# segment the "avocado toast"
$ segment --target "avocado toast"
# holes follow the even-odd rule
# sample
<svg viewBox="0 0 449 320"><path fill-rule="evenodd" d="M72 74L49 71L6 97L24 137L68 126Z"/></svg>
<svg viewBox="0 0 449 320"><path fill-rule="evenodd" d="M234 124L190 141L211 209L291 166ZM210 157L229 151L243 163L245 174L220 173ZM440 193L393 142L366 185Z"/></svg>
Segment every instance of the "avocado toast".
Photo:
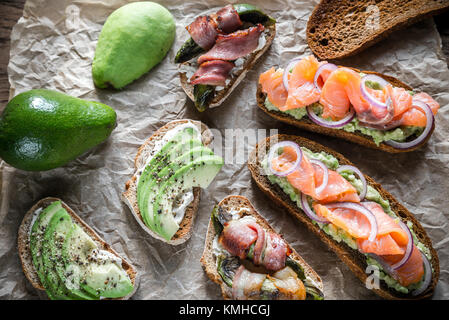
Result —
<svg viewBox="0 0 449 320"><path fill-rule="evenodd" d="M314 271L302 258L269 224L255 209L247 198L235 195L226 197L215 206L210 219L201 262L204 270L210 279L220 285L224 299L305 299L320 300L324 298L321 278ZM280 289L278 282L279 278L290 284ZM245 280L252 279L260 285L250 286ZM240 253L233 252L237 247L242 249ZM239 289L235 288L237 280Z"/></svg>
<svg viewBox="0 0 449 320"><path fill-rule="evenodd" d="M211 132L202 122L185 119L170 122L159 129L140 147L135 158L135 171L133 176L126 184L122 199L127 204L140 226L149 234L155 238L173 245L181 244L190 238L200 198L200 187L207 187L221 168L224 159L214 155L212 150L208 148L214 138Z"/></svg>
<svg viewBox="0 0 449 320"><path fill-rule="evenodd" d="M338 168L351 166L353 172L355 167L343 156L332 150L312 141L296 136L276 135L259 142L255 149L251 154L248 163L253 179L259 187L267 196L293 216L303 223L334 251L338 256L362 282L366 283L368 276L366 272L369 265L373 266L379 269L380 286L371 288L375 293L387 299L423 299L432 295L439 278L439 263L438 256L425 230L412 214L389 193L369 177L360 173L358 179L350 172L343 172ZM409 234L407 249L400 247L393 257L401 258L401 266L395 269L381 257L372 255L370 250L361 250L367 243L361 239L357 239L340 227L345 225L340 224L336 229L334 224L327 221L316 222L322 215L317 216L315 210L323 207L314 207L314 213L309 209L310 198L307 206L302 199L306 191L300 191L288 183L281 183L287 178L267 173L267 155L272 146L276 146L277 142L295 144L301 148L303 153L309 159L319 160L324 163L330 172L335 170L341 173L340 181L347 186L361 190L362 181L365 180L365 196L361 195L352 200L364 206L370 205L375 207L377 221L377 208L381 210L380 215L396 229L397 234ZM420 259L418 253L422 254L423 265L414 264L421 269L413 283L408 287L402 286L395 277L406 268L409 261ZM413 251L409 251L408 243L412 244ZM410 254L407 259L403 260L408 251ZM370 236L374 229L372 224ZM334 177L339 175L332 172ZM385 224L379 224L380 228Z"/></svg>
<svg viewBox="0 0 449 320"><path fill-rule="evenodd" d="M50 299L69 300L128 299L133 295L138 286L137 271L130 263L121 257L91 228L69 207L60 199L48 197L37 202L25 215L19 228L18 235L18 250L25 276L39 292L45 291Z"/></svg>

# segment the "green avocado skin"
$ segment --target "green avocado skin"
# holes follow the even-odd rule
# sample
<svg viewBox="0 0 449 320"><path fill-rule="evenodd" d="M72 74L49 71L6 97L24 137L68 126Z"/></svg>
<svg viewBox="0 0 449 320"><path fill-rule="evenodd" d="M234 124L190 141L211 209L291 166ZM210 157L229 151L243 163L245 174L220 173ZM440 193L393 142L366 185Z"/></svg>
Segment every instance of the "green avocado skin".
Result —
<svg viewBox="0 0 449 320"><path fill-rule="evenodd" d="M10 100L0 117L0 157L9 164L20 169L30 171L40 171L49 170L64 165L98 144L107 139L116 125L116 113L111 107L98 102L88 101L73 97L51 90L37 89L22 93Z"/></svg>
<svg viewBox="0 0 449 320"><path fill-rule="evenodd" d="M116 89L120 89L145 74L163 59L171 47L175 37L175 23L172 15L165 7L153 2L135 2L123 6L112 13L106 21L99 36L92 68L92 75L95 86L99 88L106 88L111 86Z"/></svg>

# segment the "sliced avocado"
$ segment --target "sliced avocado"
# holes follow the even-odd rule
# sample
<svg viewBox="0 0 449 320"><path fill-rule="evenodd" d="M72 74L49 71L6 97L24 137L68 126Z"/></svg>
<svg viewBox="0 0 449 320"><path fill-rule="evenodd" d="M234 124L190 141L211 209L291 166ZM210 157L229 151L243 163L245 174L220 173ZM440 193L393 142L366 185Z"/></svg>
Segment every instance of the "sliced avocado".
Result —
<svg viewBox="0 0 449 320"><path fill-rule="evenodd" d="M152 189L155 184L155 180L158 180L157 174L164 168L168 166L170 162L175 160L184 153L194 149L194 148L202 145L201 141L197 139L191 139L184 142L178 144L173 147L172 150L165 155L162 160L154 164L148 172L143 183L139 183L137 191L138 195L138 203L139 209L142 215L143 220L148 227L152 227L152 214L147 214L152 211L148 211L148 202Z"/></svg>
<svg viewBox="0 0 449 320"><path fill-rule="evenodd" d="M46 230L51 219L55 213L59 211L62 207L60 201L55 201L48 206L40 212L35 221L32 227L30 235L30 248L32 261L41 283L46 289L47 287L45 273L43 265L42 256L42 241ZM52 297L49 295L50 299Z"/></svg>
<svg viewBox="0 0 449 320"><path fill-rule="evenodd" d="M141 196L139 190L142 190L141 186L145 181L147 177L152 171L155 166L166 161L167 155L169 152L179 144L192 139L198 134L198 131L192 127L186 127L178 132L155 154L153 156L149 162L144 169L139 179L137 190L137 197L139 203Z"/></svg>
<svg viewBox="0 0 449 320"><path fill-rule="evenodd" d="M179 195L194 187L200 187L205 188L209 185L221 168L223 164L223 159L218 156L204 156L197 159L176 171L176 173L167 180L163 184L160 188L153 206L154 221L158 233L167 240L170 240L179 228L172 214L173 202Z"/></svg>
<svg viewBox="0 0 449 320"><path fill-rule="evenodd" d="M98 300L99 296L90 293L82 289L80 286L79 272L74 267L73 260L72 262L68 253L68 249L73 238L76 237L76 233L81 229L78 225L72 223L72 227L67 234L62 246L59 250L61 252L55 252L60 256L63 263L61 264L56 264L56 270L61 280L72 295L84 300Z"/></svg>
<svg viewBox="0 0 449 320"><path fill-rule="evenodd" d="M153 208L153 204L156 197L158 193L159 187L161 186L162 182L166 180L178 170L189 162L193 161L194 158L203 155L209 155L213 154L211 149L201 146L194 148L186 148L191 151L189 151L175 159L171 163L165 167L160 171L154 173L153 178L146 186L147 190L143 205L143 213L144 219L148 222L147 226L149 226L152 230L156 231L154 223Z"/></svg>
<svg viewBox="0 0 449 320"><path fill-rule="evenodd" d="M81 288L97 299L101 297L110 298L117 298L125 296L133 290L133 285L126 272L117 262L117 258L107 251L99 250L97 245L90 236L86 233L78 225L74 224L74 227L70 237L64 244L63 251L63 256L67 262L66 269L66 284L71 290Z"/></svg>
<svg viewBox="0 0 449 320"><path fill-rule="evenodd" d="M62 259L60 255L63 243L67 234L72 229L72 222L70 216L65 209L60 208L52 217L44 234L44 237L42 241L42 258L46 281L44 282L49 286L44 288L50 292L52 297L56 299L67 300L76 299L77 297L71 294L59 277L56 268L56 264L62 264ZM53 253L57 253L54 256Z"/></svg>

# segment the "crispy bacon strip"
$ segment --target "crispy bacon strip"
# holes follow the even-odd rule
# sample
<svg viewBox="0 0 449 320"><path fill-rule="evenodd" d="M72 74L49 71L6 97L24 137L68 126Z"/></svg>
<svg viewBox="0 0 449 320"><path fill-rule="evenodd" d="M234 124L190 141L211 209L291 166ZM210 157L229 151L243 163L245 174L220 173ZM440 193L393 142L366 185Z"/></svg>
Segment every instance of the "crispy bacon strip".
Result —
<svg viewBox="0 0 449 320"><path fill-rule="evenodd" d="M232 5L227 5L216 13L209 16L198 16L190 25L186 27L190 35L197 45L208 51L214 44L219 33L229 33L233 32L242 26L242 21L241 21L238 13Z"/></svg>
<svg viewBox="0 0 449 320"><path fill-rule="evenodd" d="M233 32L242 26L242 22L239 15L233 6L234 5L227 5L221 9L214 15L212 16L217 24L219 29L224 33L229 33Z"/></svg>
<svg viewBox="0 0 449 320"><path fill-rule="evenodd" d="M217 27L215 20L208 16L199 16L188 26L186 28L194 41L197 44L202 48L206 50L210 49L214 44L218 34Z"/></svg>
<svg viewBox="0 0 449 320"><path fill-rule="evenodd" d="M261 226L255 222L243 219L232 220L226 224L220 236L219 241L227 251L233 255L243 259L247 257L248 250L253 243L255 243L253 255L253 261L255 265L262 265L271 271L277 271L284 267L287 256L289 254L286 242L277 234L269 232L265 232Z"/></svg>
<svg viewBox="0 0 449 320"><path fill-rule="evenodd" d="M269 270L276 271L282 269L285 265L287 254L287 246L285 242L279 235L273 233L269 233L267 238L267 242L262 264Z"/></svg>
<svg viewBox="0 0 449 320"><path fill-rule="evenodd" d="M232 62L220 60L213 60L202 63L199 68L195 73L190 79L191 84L195 85L198 84L203 84L219 86L225 86L227 77L234 66Z"/></svg>
<svg viewBox="0 0 449 320"><path fill-rule="evenodd" d="M230 61L235 60L248 54L255 50L258 46L260 34L264 31L264 26L260 24L256 26L248 29L236 31L236 32L226 35L218 35L215 45L209 51L198 58L198 64L201 64L206 61L215 60L226 60Z"/></svg>

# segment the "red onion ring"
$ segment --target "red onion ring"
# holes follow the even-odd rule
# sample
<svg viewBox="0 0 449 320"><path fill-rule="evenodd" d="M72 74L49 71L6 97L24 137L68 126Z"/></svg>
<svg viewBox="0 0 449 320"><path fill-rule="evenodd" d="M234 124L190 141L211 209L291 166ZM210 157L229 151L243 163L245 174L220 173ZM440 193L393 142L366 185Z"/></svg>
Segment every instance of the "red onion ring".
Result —
<svg viewBox="0 0 449 320"><path fill-rule="evenodd" d="M368 253L368 257L369 256L376 260L382 267L387 274L391 276L395 279L397 278L397 273L392 269L390 265L387 264L385 260L381 257L373 253Z"/></svg>
<svg viewBox="0 0 449 320"><path fill-rule="evenodd" d="M401 149L403 150L412 148L418 145L424 141L430 134L434 125L434 116L432 111L430 107L426 103L413 99L412 102L414 107L421 109L425 114L427 119L426 120L426 126L423 132L415 139L411 141L407 142L398 142L393 140L389 140L384 143L397 149Z"/></svg>
<svg viewBox="0 0 449 320"><path fill-rule="evenodd" d="M329 128L338 128L342 127L348 123L352 121L352 120L355 116L355 111L351 108L348 114L343 119L336 121L329 121L322 118L321 118L314 113L312 109L312 106L307 106L306 108L307 114L310 120L315 123L321 126Z"/></svg>
<svg viewBox="0 0 449 320"><path fill-rule="evenodd" d="M317 222L321 223L328 224L329 222L326 218L320 217L314 213L312 209L310 207L307 200L307 195L303 193L301 193L301 205L304 212L309 218Z"/></svg>
<svg viewBox="0 0 449 320"><path fill-rule="evenodd" d="M359 212L365 216L369 221L371 226L370 234L367 240L371 242L375 240L378 231L378 227L377 222L373 213L368 209L362 205L358 203L346 202L342 202L338 203L339 202L335 203L327 204L326 207L331 209L336 208L344 208L354 210Z"/></svg>
<svg viewBox="0 0 449 320"><path fill-rule="evenodd" d="M423 258L424 270L424 279L420 287L414 290L412 293L413 296L417 296L423 293L429 286L431 282L432 278L432 268L430 262L424 253L421 253Z"/></svg>
<svg viewBox="0 0 449 320"><path fill-rule="evenodd" d="M377 100L366 90L366 82L369 81L376 82L380 84L383 88L389 84L387 81L380 77L376 75L372 74L369 74L362 77L361 80L360 86L362 95L367 102L372 105L378 108L385 109L389 108L388 107L388 99L385 103ZM391 104L391 100L390 98L390 102Z"/></svg>
<svg viewBox="0 0 449 320"><path fill-rule="evenodd" d="M289 61L289 62L284 70L283 77L283 84L285 88L288 92L289 89L288 80L288 74L290 73L290 69L294 68L294 67L298 61L299 62L302 58L297 57Z"/></svg>
<svg viewBox="0 0 449 320"><path fill-rule="evenodd" d="M356 174L360 179L362 181L363 187L361 192L359 195L360 201L361 201L365 198L367 191L367 182L363 174L359 169L354 166L348 165L342 165L336 170L339 174L340 173L343 171L351 171Z"/></svg>
<svg viewBox="0 0 449 320"><path fill-rule="evenodd" d="M296 170L300 164L302 160L302 151L299 146L295 143L291 141L284 141L277 143L270 148L270 151L268 157L269 167L272 174L282 177L286 176L290 174ZM274 169L272 165L272 161L275 156L278 149L282 148L284 147L291 147L295 150L297 157L296 161L295 162L290 169L280 172Z"/></svg>
<svg viewBox="0 0 449 320"><path fill-rule="evenodd" d="M398 262L392 265L391 268L394 270L396 270L403 266L409 259L413 251L414 243L412 235L407 225L400 221L399 220L399 224L403 230L407 233L408 239L407 248L406 246L406 251L402 259Z"/></svg>
<svg viewBox="0 0 449 320"><path fill-rule="evenodd" d="M323 180L320 186L318 187L316 187L315 192L318 194L324 190L328 183L329 173L327 166L322 162L318 160L315 159L311 159L310 161L311 163L320 166L323 171Z"/></svg>
<svg viewBox="0 0 449 320"><path fill-rule="evenodd" d="M321 89L319 85L318 84L318 80L322 72L326 70L333 71L334 71L339 68L334 64L330 63L326 63L326 64L321 65L317 70L314 77L314 84L317 90L321 93Z"/></svg>

